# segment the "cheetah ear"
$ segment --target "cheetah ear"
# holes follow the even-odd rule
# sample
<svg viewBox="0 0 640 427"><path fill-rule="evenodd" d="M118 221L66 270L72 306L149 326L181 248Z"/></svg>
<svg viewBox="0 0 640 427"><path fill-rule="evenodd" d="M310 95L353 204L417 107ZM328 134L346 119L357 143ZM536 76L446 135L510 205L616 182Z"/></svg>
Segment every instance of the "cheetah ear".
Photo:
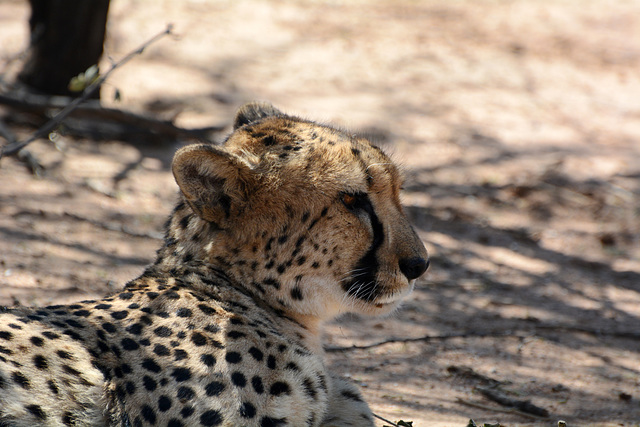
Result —
<svg viewBox="0 0 640 427"><path fill-rule="evenodd" d="M250 191L255 182L254 175L249 165L237 156L226 151L222 148L204 144L183 147L175 154L172 165L172 170L177 183L186 200L196 214L204 220L215 223L221 228L228 228L233 218L241 213Z"/></svg>
<svg viewBox="0 0 640 427"><path fill-rule="evenodd" d="M273 116L275 117L284 116L286 115L274 107L270 103L258 102L252 102L241 107L236 114L233 126L234 130L244 125L249 124L264 118Z"/></svg>

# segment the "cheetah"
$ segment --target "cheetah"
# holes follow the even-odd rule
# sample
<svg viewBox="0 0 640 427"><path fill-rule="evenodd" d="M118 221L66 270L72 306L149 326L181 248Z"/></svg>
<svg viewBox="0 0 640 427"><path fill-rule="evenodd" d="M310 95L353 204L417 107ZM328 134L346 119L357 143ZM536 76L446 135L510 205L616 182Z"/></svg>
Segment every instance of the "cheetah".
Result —
<svg viewBox="0 0 640 427"><path fill-rule="evenodd" d="M402 181L397 168L381 150L364 139L326 126L285 114L268 104L250 103L240 109L224 145L197 144L183 147L176 153L171 167L180 191L178 203L167 221L165 238L154 263L120 292L100 300L37 308L2 309L0 313L0 426L264 426L374 426L373 415L355 385L327 371L320 337L323 323L346 311L378 316L393 312L428 267L427 251L406 218L398 197Z"/></svg>

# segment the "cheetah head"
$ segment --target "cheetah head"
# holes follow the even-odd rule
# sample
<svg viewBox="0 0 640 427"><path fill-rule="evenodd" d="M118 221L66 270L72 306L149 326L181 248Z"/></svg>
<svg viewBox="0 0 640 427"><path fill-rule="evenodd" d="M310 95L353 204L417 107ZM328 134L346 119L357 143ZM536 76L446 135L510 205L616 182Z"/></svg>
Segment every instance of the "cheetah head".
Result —
<svg viewBox="0 0 640 427"><path fill-rule="evenodd" d="M185 202L174 214L170 227L177 243L173 253L187 260L216 265L257 298L287 313L325 319L347 311L375 315L391 312L413 288L415 280L426 271L428 264L425 247L410 225L399 201L401 179L397 168L382 151L365 140L323 125L286 115L267 104L252 103L241 108L236 117L233 131L223 146L191 145L178 150L173 162L173 172Z"/></svg>

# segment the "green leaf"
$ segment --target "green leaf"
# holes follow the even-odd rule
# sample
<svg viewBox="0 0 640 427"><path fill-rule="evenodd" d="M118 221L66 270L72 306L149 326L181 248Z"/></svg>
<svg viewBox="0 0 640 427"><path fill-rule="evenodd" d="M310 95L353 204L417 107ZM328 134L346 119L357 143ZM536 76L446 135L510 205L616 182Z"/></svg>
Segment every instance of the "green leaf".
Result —
<svg viewBox="0 0 640 427"><path fill-rule="evenodd" d="M85 90L89 86L96 81L99 77L99 70L98 65L94 64L84 71L71 79L68 85L68 89L73 92L80 92Z"/></svg>

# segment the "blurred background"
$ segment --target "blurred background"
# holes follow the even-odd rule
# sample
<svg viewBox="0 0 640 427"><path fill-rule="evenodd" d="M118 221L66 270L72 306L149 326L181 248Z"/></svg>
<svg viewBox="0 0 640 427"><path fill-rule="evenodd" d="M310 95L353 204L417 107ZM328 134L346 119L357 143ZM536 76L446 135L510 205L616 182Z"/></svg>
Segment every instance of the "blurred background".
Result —
<svg viewBox="0 0 640 427"><path fill-rule="evenodd" d="M191 129L213 127L212 139L222 140L237 108L249 100L266 100L288 113L346 128L369 137L402 165L407 178L403 203L432 257L430 270L402 309L386 320L346 316L328 326L327 345L335 349L399 339L369 348L329 352L330 366L360 384L375 413L391 420L412 420L415 426L462 426L471 418L510 425L552 425L561 418L575 426L635 426L640 420L640 86L640 0L357 0L349 1L293 0L110 0L101 71L171 24L174 34L157 41L112 74L101 90L101 106ZM164 221L175 201L177 189L169 172L170 159L177 148L190 141L183 133L171 138L98 138L66 132L64 127L27 147L38 166L35 173L20 158L3 158L0 164L0 305L45 305L100 297L119 288L153 260ZM19 86L15 82L27 59L31 9L27 0L0 0L0 95L14 94ZM18 139L26 139L40 123L29 111L0 102L0 124ZM496 380L505 394L545 408L550 416L539 418L488 400L479 390Z"/></svg>

